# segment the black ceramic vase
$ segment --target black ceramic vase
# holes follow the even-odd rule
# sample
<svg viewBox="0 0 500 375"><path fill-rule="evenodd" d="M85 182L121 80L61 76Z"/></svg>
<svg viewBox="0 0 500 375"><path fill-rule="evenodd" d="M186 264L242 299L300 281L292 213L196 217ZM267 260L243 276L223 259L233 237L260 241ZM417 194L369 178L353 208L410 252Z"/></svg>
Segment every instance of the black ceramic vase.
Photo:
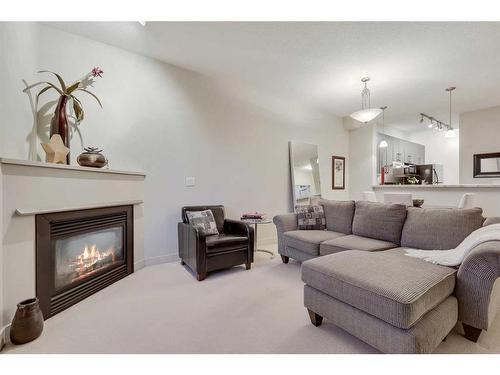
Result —
<svg viewBox="0 0 500 375"><path fill-rule="evenodd" d="M27 343L34 340L40 336L43 330L44 320L42 312L40 308L38 298L30 298L19 303L13 320L11 325L10 334L10 339L12 343L18 345Z"/></svg>

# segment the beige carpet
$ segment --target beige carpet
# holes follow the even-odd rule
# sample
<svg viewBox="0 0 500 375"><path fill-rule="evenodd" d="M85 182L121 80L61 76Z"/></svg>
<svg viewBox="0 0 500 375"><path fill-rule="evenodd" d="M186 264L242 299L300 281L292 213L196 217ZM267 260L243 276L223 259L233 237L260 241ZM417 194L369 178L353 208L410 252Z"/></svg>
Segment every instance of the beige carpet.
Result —
<svg viewBox="0 0 500 375"><path fill-rule="evenodd" d="M212 274L204 282L199 282L179 263L162 264L145 268L111 286L52 318L47 321L42 336L33 342L19 347L11 345L5 348L3 353L376 353L376 350L326 321L318 328L311 325L302 302L302 283L300 279L300 264L291 261L288 265L282 264L278 255L272 262L267 254L258 253L252 270L246 271L243 266ZM453 333L437 349L437 353L500 353L500 319L497 319L488 333L483 333L478 344L470 343L458 333Z"/></svg>

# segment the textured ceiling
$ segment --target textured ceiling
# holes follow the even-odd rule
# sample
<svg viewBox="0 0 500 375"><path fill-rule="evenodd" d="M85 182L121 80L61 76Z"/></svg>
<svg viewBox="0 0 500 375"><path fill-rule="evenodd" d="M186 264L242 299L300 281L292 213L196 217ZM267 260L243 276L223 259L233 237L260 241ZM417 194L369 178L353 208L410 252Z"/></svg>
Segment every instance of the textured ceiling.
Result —
<svg viewBox="0 0 500 375"><path fill-rule="evenodd" d="M458 87L454 94L454 113L500 105L500 23L429 23L350 22L306 23L302 22L280 23L202 22L198 23L148 22L145 28L136 22L49 23L52 26L145 55L217 78L242 84L340 116L344 116L360 108L361 77L368 75L372 78L369 84L372 94L372 106L387 105L386 122L400 123L409 129L418 126L418 113L423 112L431 114L447 111L448 97L444 89L451 85Z"/></svg>

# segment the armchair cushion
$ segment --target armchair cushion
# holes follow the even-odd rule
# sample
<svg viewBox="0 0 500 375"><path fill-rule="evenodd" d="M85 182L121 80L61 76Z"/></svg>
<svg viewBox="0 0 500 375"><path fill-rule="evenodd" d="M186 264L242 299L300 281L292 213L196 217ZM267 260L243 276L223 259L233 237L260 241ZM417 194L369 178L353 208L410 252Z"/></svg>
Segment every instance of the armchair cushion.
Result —
<svg viewBox="0 0 500 375"><path fill-rule="evenodd" d="M219 233L214 216L211 210L209 208L208 210L198 211L187 211L186 215L190 224L194 226L201 234L206 236L211 235L215 235L219 234Z"/></svg>
<svg viewBox="0 0 500 375"><path fill-rule="evenodd" d="M239 235L225 234L219 234L206 237L206 244L208 249L207 252L216 247L226 247L228 246L246 244L248 241L248 236Z"/></svg>

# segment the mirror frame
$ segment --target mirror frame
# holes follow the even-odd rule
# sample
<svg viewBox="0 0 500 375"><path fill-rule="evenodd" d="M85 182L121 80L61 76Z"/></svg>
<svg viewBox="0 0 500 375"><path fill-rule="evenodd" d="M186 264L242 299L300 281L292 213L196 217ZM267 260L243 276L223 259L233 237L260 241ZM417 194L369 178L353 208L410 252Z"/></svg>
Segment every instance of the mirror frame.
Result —
<svg viewBox="0 0 500 375"><path fill-rule="evenodd" d="M496 152L494 153L474 154L473 157L473 177L476 178L499 178L500 176L500 171L496 172L481 172L481 160L485 159L496 158L500 158L500 152Z"/></svg>

